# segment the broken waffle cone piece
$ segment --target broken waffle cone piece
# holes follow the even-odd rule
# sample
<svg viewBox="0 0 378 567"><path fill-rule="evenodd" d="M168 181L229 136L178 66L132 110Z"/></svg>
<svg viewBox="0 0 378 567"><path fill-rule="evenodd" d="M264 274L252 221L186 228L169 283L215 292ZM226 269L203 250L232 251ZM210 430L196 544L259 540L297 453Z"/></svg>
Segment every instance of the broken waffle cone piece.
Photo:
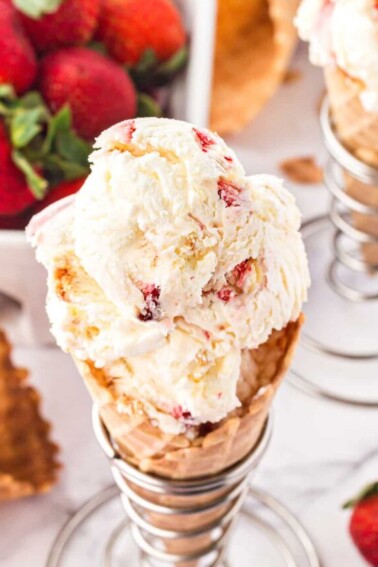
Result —
<svg viewBox="0 0 378 567"><path fill-rule="evenodd" d="M59 465L56 459L58 447L49 440L50 424L40 416L40 396L34 388L27 384L28 373L26 369L15 367L11 360L11 347L4 333L0 330L0 500L5 500L18 498L48 491L56 481Z"/></svg>
<svg viewBox="0 0 378 567"><path fill-rule="evenodd" d="M96 369L92 363L76 360L77 366L95 402L98 406L103 420L122 457L143 471L174 479L187 479L215 474L233 465L247 455L257 442L262 432L273 397L289 366L302 324L302 316L295 322L290 323L282 330L273 332L268 341L257 349L243 352L243 359L240 379L238 385L238 396L242 405L219 423L203 427L198 436L193 439L183 434L177 435L165 433L158 428L141 412L135 411L131 414L121 413L117 401L113 396L112 382L101 369Z"/></svg>
<svg viewBox="0 0 378 567"><path fill-rule="evenodd" d="M257 114L285 78L289 61L297 41L297 35L292 21L300 0L218 0L218 9L211 110L210 119L210 127L223 135L240 130Z"/></svg>
<svg viewBox="0 0 378 567"><path fill-rule="evenodd" d="M336 66L326 68L325 75L333 122L338 136L347 149L362 161L378 169L378 114L367 112L361 104L360 95L363 88L362 84L348 76ZM378 209L378 187L361 182L346 174L345 179L345 190L353 198L363 204ZM372 215L353 212L352 217L355 228L378 239L378 214ZM365 260L369 266L378 266L378 244L370 242L361 244L361 249Z"/></svg>

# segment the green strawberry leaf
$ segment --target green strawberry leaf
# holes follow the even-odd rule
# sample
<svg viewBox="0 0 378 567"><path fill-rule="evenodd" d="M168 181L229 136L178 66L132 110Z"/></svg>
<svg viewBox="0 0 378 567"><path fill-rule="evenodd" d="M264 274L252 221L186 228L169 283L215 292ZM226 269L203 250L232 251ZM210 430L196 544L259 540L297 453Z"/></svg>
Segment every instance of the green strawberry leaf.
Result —
<svg viewBox="0 0 378 567"><path fill-rule="evenodd" d="M45 102L40 93L36 91L30 91L25 94L19 99L19 103L21 107L26 109L41 108L45 110L46 115L49 115L49 113Z"/></svg>
<svg viewBox="0 0 378 567"><path fill-rule="evenodd" d="M92 147L85 141L79 137L71 130L67 131L58 132L55 141L58 154L65 159L88 167L88 157Z"/></svg>
<svg viewBox="0 0 378 567"><path fill-rule="evenodd" d="M139 73L144 73L155 67L158 61L155 52L152 48L147 48L144 52L137 64L137 65L132 68Z"/></svg>
<svg viewBox="0 0 378 567"><path fill-rule="evenodd" d="M45 195L48 187L48 181L38 174L28 160L24 157L20 151L14 150L12 153L12 159L15 164L24 174L27 181L29 187L34 196L38 199L42 199Z"/></svg>
<svg viewBox="0 0 378 567"><path fill-rule="evenodd" d="M157 69L157 73L166 75L170 75L178 73L185 65L188 59L188 50L186 46L184 46L175 53L171 58L164 62L159 65Z"/></svg>
<svg viewBox="0 0 378 567"><path fill-rule="evenodd" d="M90 49L104 56L108 56L108 51L104 43L97 41L92 41L85 46Z"/></svg>
<svg viewBox="0 0 378 567"><path fill-rule="evenodd" d="M44 107L39 107L28 110L19 108L12 116L10 120L10 137L13 147L18 148L24 148L42 129L41 121L42 123L46 117L46 113Z"/></svg>
<svg viewBox="0 0 378 567"><path fill-rule="evenodd" d="M55 115L52 115L48 123L46 136L41 148L41 155L47 155L51 150L54 141L58 132L65 132L69 131L71 127L72 117L70 108L68 105L64 105Z"/></svg>
<svg viewBox="0 0 378 567"><path fill-rule="evenodd" d="M16 96L14 88L11 84L5 83L4 84L0 84L0 99L5 100L13 100L17 97Z"/></svg>
<svg viewBox="0 0 378 567"><path fill-rule="evenodd" d="M55 184L65 180L72 180L89 175L88 174L88 165L86 166L65 159L56 154L49 154L43 161L44 168L50 174L52 182Z"/></svg>
<svg viewBox="0 0 378 567"><path fill-rule="evenodd" d="M343 509L352 508L356 506L359 502L366 500L371 497L373 496L377 496L378 494L378 482L374 482L365 487L364 489L357 494L357 496L352 499L348 501L343 505Z"/></svg>
<svg viewBox="0 0 378 567"><path fill-rule="evenodd" d="M152 116L161 117L162 115L162 111L158 103L150 96L144 93L138 93L137 106L137 117L148 117Z"/></svg>
<svg viewBox="0 0 378 567"><path fill-rule="evenodd" d="M40 19L43 15L47 14L51 14L55 12L60 6L64 0L13 0L14 5L22 12L26 15L34 19Z"/></svg>
<svg viewBox="0 0 378 567"><path fill-rule="evenodd" d="M0 84L0 115L7 116L11 114L13 108L18 105L18 103L14 89L10 84Z"/></svg>

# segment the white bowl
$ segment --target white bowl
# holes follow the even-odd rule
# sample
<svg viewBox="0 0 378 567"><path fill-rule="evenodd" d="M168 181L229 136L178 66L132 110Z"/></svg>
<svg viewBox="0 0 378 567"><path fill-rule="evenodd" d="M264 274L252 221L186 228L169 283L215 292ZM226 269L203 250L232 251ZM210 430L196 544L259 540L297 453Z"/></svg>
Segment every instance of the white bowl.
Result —
<svg viewBox="0 0 378 567"><path fill-rule="evenodd" d="M0 325L7 327L11 340L19 345L39 346L53 343L53 338L49 331L49 325L45 311L46 283L46 273L43 267L36 262L34 252L26 241L23 231L0 230L0 295L2 296L0 304ZM211 87L214 38L217 0L176 0L182 13L190 38L190 57L185 73L173 86L172 101L173 116L205 127L208 121Z"/></svg>

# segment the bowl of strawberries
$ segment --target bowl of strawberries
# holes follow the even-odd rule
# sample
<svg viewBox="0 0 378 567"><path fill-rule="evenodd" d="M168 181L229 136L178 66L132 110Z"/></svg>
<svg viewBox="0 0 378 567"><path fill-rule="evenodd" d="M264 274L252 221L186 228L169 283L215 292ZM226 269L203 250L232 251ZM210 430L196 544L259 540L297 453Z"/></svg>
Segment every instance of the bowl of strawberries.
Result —
<svg viewBox="0 0 378 567"><path fill-rule="evenodd" d="M44 309L46 291L44 270L37 264L24 236L24 229L33 215L55 201L78 191L89 172L88 158L95 138L102 130L119 121L140 116L156 116L167 115L191 121L203 126L207 123L210 94L216 0L195 0L191 2L166 0L39 0L0 0L0 294L15 301L24 320L21 342L40 345L51 341Z"/></svg>

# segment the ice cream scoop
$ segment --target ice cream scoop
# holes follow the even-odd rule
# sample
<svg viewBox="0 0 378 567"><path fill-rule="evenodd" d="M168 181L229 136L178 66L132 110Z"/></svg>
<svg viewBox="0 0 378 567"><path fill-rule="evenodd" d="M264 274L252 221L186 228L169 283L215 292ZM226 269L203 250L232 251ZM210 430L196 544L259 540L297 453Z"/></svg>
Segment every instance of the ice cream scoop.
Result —
<svg viewBox="0 0 378 567"><path fill-rule="evenodd" d="M335 64L351 78L361 81L363 88L360 95L362 104L367 111L378 113L378 8L375 0L303 0L296 18L296 24L301 38L310 42L310 59L315 65L326 66Z"/></svg>
<svg viewBox="0 0 378 567"><path fill-rule="evenodd" d="M218 422L239 405L237 389L243 350L255 348L266 341L272 331L281 329L299 316L309 283L306 257L299 231L300 216L293 199L277 178L265 175L248 177L234 154L217 135L184 122L166 119L144 118L118 124L99 135L92 157L92 172L76 196L52 206L33 219L28 229L29 238L37 248L37 257L48 269L48 294L47 307L53 331L59 345L74 356L104 370L121 411L146 413L162 430L180 432L207 422Z"/></svg>

